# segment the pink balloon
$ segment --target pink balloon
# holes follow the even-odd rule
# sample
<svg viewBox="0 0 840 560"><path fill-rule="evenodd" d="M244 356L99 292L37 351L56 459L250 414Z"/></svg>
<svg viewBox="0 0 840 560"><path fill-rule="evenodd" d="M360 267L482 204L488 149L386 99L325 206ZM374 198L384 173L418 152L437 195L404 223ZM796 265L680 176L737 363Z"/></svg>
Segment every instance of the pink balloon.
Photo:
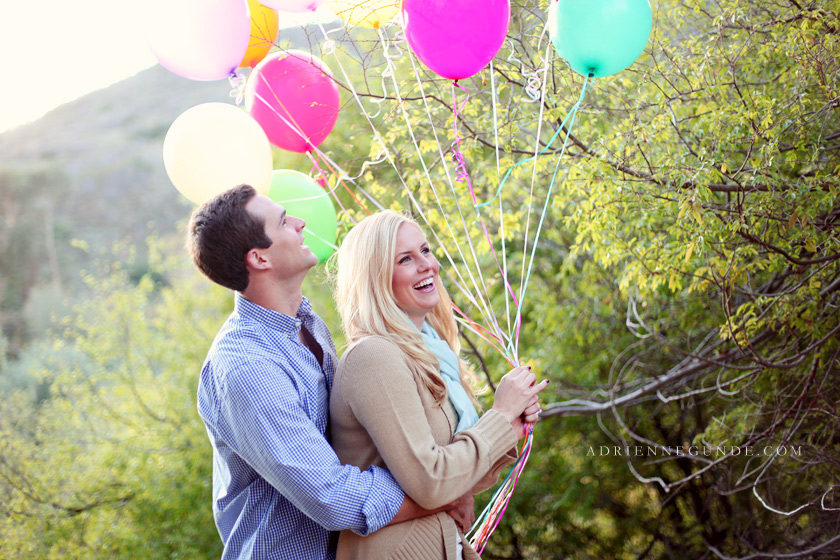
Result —
<svg viewBox="0 0 840 560"><path fill-rule="evenodd" d="M145 27L147 43L160 64L172 72L186 78L203 81L224 79L239 66L249 44L251 24L247 0L149 0L144 6L146 17Z"/></svg>
<svg viewBox="0 0 840 560"><path fill-rule="evenodd" d="M264 5L278 11L282 11L300 13L311 11L315 11L319 6L323 4L324 0L258 0Z"/></svg>
<svg viewBox="0 0 840 560"><path fill-rule="evenodd" d="M244 94L245 108L262 127L271 143L282 149L301 153L312 150L328 136L337 120L340 102L338 87L326 65L311 53L294 50L290 50L269 55L253 69L247 81Z"/></svg>
<svg viewBox="0 0 840 560"><path fill-rule="evenodd" d="M412 50L427 67L442 77L455 80L472 76L484 68L494 57L505 40L509 26L510 14L510 0L403 0L402 11L407 41Z"/></svg>

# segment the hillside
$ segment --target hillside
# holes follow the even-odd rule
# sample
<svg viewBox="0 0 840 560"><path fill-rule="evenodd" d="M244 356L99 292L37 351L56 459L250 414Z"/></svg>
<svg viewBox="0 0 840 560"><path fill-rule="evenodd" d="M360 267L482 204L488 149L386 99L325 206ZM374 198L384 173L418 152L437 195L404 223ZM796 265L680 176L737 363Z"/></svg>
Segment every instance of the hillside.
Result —
<svg viewBox="0 0 840 560"><path fill-rule="evenodd" d="M210 101L227 101L229 87L226 82L195 82L178 77L158 65L107 88L100 90L57 108L35 122L12 130L0 135L0 161L17 166L33 167L43 164L54 166L65 173L70 182L70 196L66 196L57 210L57 217L68 222L75 236L93 243L126 236L144 236L151 222L156 230L171 231L177 221L190 213L190 207L171 185L164 170L161 152L163 139L171 123L181 112L197 104Z"/></svg>

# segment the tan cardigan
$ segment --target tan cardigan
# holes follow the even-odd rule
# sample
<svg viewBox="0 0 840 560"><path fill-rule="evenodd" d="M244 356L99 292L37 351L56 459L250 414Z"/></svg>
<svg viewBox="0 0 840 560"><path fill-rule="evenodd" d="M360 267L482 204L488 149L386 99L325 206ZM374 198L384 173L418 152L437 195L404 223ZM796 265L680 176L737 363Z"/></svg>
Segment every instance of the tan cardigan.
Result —
<svg viewBox="0 0 840 560"><path fill-rule="evenodd" d="M442 407L437 406L431 393L410 371L401 350L389 340L379 336L362 339L346 351L338 365L330 402L331 442L340 460L364 469L376 465L389 469L406 494L426 509L436 509L469 492L474 493L487 489L497 481L501 468L515 460L517 439L511 425L501 413L491 410L484 414L474 426L452 437L458 416L447 398ZM338 560L365 559L454 560L456 552L456 523L447 513L433 515L386 527L366 537L361 537L350 531L341 532L338 547ZM479 559L477 555L464 538L464 560Z"/></svg>

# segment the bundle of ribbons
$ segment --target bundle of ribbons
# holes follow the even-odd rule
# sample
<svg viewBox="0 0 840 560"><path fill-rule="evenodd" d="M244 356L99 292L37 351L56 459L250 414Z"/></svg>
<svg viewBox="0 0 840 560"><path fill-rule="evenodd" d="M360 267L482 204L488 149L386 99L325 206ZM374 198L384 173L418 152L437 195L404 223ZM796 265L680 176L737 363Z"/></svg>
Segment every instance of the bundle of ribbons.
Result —
<svg viewBox="0 0 840 560"><path fill-rule="evenodd" d="M533 424L529 424L526 437L521 449L517 460L510 472L496 491L467 535L470 543L477 553L481 555L490 537L500 523L515 489L518 480L527 462L532 447L533 437Z"/></svg>

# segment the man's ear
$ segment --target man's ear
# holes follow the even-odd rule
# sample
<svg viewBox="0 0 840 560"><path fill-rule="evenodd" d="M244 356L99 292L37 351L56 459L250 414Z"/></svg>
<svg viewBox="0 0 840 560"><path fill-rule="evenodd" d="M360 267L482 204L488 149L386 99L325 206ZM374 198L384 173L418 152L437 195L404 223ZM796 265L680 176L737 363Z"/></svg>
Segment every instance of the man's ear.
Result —
<svg viewBox="0 0 840 560"><path fill-rule="evenodd" d="M258 270L263 270L270 267L269 261L264 257L261 249L253 248L246 253L245 260L246 266L251 269Z"/></svg>

